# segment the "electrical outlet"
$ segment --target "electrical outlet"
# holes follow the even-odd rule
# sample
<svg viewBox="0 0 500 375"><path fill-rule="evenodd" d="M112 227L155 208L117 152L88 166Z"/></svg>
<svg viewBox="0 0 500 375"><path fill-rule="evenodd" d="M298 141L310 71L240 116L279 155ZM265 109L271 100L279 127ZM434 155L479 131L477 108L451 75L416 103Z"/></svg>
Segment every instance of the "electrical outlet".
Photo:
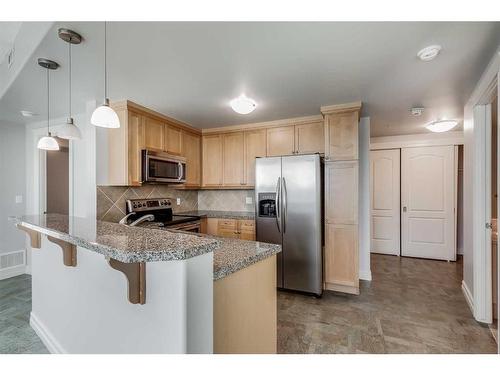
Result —
<svg viewBox="0 0 500 375"><path fill-rule="evenodd" d="M246 204L250 205L253 204L253 198L251 197L246 197Z"/></svg>
<svg viewBox="0 0 500 375"><path fill-rule="evenodd" d="M22 203L23 201L23 196L21 195L16 195L15 198L15 203L18 204Z"/></svg>
<svg viewBox="0 0 500 375"><path fill-rule="evenodd" d="M181 204L181 198L177 198L176 200L176 204L179 205Z"/></svg>

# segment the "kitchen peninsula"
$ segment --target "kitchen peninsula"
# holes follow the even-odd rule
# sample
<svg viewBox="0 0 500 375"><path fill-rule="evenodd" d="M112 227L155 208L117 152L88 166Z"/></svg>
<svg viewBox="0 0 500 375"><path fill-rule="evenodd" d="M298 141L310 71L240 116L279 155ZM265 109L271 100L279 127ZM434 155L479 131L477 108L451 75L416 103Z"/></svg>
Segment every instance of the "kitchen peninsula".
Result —
<svg viewBox="0 0 500 375"><path fill-rule="evenodd" d="M256 242L222 238L178 231L125 226L120 224L55 214L10 218L18 227L30 236L32 253L33 301L30 323L50 351L54 353L271 353L276 351L276 254L281 250L281 246ZM245 327L239 327L242 318L246 321ZM254 314L257 306L261 314Z"/></svg>

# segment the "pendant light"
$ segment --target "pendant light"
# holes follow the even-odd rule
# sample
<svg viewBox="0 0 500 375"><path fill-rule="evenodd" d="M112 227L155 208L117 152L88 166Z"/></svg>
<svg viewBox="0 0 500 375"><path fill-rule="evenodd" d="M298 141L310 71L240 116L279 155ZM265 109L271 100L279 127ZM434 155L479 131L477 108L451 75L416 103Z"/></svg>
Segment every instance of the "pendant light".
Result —
<svg viewBox="0 0 500 375"><path fill-rule="evenodd" d="M91 123L96 126L107 128L119 128L120 124L118 116L114 110L109 106L109 100L107 96L107 33L106 22L104 22L104 98L105 96L104 104L99 107L95 109L91 117Z"/></svg>
<svg viewBox="0 0 500 375"><path fill-rule="evenodd" d="M59 67L58 63L54 62L54 61L42 58L38 58L38 63L41 67L45 68L47 73L47 136L42 137L39 141L37 145L38 149L47 150L51 150L55 151L59 150L59 146L55 138L51 136L49 124L50 126L50 86L49 71L57 69Z"/></svg>
<svg viewBox="0 0 500 375"><path fill-rule="evenodd" d="M69 114L67 121L58 132L58 137L70 140L78 140L82 138L81 133L79 129L74 123L72 116L71 100L72 96L72 59L71 50L72 44L80 44L82 39L80 35L73 31L68 29L60 28L58 31L58 36L64 41L68 43L69 49Z"/></svg>

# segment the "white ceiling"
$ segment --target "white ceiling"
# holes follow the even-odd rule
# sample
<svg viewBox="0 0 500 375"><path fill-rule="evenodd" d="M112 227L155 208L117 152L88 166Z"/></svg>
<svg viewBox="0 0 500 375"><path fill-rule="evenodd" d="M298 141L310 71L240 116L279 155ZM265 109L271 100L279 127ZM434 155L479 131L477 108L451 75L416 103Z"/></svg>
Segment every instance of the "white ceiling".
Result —
<svg viewBox="0 0 500 375"><path fill-rule="evenodd" d="M201 128L247 123L318 114L320 105L338 104L358 100L363 101L363 115L371 117L372 136L426 132L425 123L437 118L462 118L464 104L500 42L500 23L446 22L422 23L225 23L121 22L108 24L108 51L109 95L111 100L129 99ZM36 63L37 57L54 58L62 67L52 75L51 110L54 118L67 115L67 45L57 37L57 27L71 27L82 34L85 41L73 49L73 112L84 112L86 101L93 99L102 100L103 82L103 23L56 23L0 101L0 119L16 122L27 121L18 112L23 109L39 113L38 120L45 117L45 73ZM243 92L258 102L258 108L250 115L238 115L229 108L228 101ZM415 53L429 44L443 45L442 54L434 61L425 63L418 60ZM423 117L413 118L408 110L413 106L425 106Z"/></svg>

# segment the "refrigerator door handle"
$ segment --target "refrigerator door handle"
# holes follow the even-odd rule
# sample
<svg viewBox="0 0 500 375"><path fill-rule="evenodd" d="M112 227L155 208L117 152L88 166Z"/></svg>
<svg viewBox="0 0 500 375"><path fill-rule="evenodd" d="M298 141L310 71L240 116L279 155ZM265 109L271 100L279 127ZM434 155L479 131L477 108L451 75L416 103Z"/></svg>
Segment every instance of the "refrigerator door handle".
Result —
<svg viewBox="0 0 500 375"><path fill-rule="evenodd" d="M282 179L282 185L283 183L282 190L283 210L283 233L287 232L286 231L287 211L287 195L286 182L284 176Z"/></svg>
<svg viewBox="0 0 500 375"><path fill-rule="evenodd" d="M280 231L281 233L281 224L280 226L281 220L281 196L280 198L281 192L281 177L278 177L276 188L276 221L279 233Z"/></svg>

